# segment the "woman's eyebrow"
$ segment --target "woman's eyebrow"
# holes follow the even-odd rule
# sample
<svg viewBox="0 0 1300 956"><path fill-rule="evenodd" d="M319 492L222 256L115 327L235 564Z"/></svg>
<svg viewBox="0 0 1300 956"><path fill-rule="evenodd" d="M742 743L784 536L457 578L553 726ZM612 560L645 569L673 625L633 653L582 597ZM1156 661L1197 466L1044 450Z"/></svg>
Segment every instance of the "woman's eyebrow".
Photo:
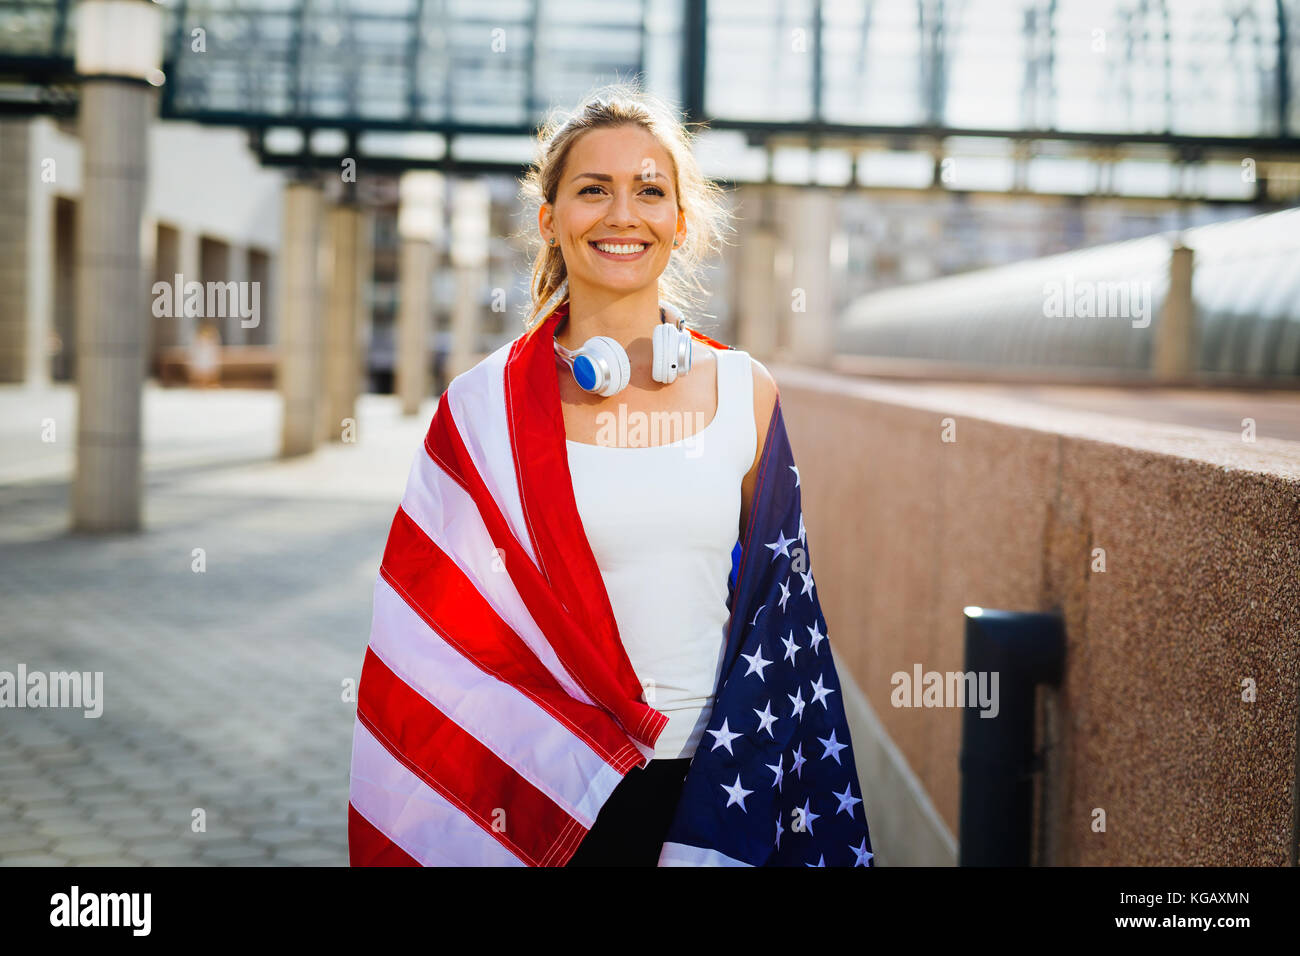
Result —
<svg viewBox="0 0 1300 956"><path fill-rule="evenodd" d="M575 175L571 180L572 182L582 178L590 178L605 182L612 182L614 177L607 174L591 172L586 172ZM641 179L660 178L667 179L666 175L660 171L656 171L653 176L647 177L639 173L631 175L632 179Z"/></svg>

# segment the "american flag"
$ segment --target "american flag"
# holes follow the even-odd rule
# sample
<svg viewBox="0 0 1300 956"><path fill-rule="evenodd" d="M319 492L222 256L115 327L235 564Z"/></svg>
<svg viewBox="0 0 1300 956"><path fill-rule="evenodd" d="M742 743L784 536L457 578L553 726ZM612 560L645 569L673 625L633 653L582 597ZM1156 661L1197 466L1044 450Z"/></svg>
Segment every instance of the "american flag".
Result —
<svg viewBox="0 0 1300 956"><path fill-rule="evenodd" d="M778 398L760 465L745 541L737 545L729 600L732 611L725 656L710 722L685 778L681 798L660 857L660 865L793 866L871 866L873 855L840 687L815 586L801 504L799 470L793 458Z"/></svg>
<svg viewBox="0 0 1300 956"><path fill-rule="evenodd" d="M568 308L563 304L529 333L507 344L449 383L413 463L390 530L375 588L371 629L358 692L348 813L352 865L564 866L629 768L646 765L668 717L649 706L625 649L573 496L552 339ZM808 787L804 846L784 835L774 856L747 834L766 798L756 791L758 738L747 725L723 752L748 760L735 765L737 804L715 810L698 794L721 764L718 750L702 750L692 768L674 834L679 853L718 854L697 864L783 861L815 839L827 865L844 865L839 845L822 841L851 824L867 836L860 802L828 818L824 784L852 771L850 750L838 750L838 761L804 745L799 768L789 756L768 760L784 768L780 797ZM739 562L739 590L732 588L733 621L758 622L729 628L738 649L750 655L777 615L748 603L780 600L773 570L791 555L771 553L759 540L784 523L786 552L802 540L797 495L776 482L789 453L778 404L752 509L754 533ZM811 577L807 586L793 582L780 610L793 632L797 614L818 625L820 640L801 634L788 667L815 667L820 684L809 690L801 677L780 678L804 704L803 718L781 720L780 699L772 702L772 740L834 730L833 746L849 743ZM716 714L740 707L747 686L757 682L731 663ZM775 665L756 664L774 684Z"/></svg>

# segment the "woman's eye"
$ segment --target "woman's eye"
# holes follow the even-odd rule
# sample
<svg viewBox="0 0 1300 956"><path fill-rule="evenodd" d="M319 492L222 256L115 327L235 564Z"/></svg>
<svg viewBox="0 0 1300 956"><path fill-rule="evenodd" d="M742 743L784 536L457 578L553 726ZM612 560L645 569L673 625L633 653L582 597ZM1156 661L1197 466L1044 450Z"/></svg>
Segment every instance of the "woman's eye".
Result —
<svg viewBox="0 0 1300 956"><path fill-rule="evenodd" d="M654 186L648 186L647 190L653 190L653 194L661 197L665 195L664 191L660 187ZM579 195L585 194L590 190L600 190L601 186L590 185L579 190Z"/></svg>

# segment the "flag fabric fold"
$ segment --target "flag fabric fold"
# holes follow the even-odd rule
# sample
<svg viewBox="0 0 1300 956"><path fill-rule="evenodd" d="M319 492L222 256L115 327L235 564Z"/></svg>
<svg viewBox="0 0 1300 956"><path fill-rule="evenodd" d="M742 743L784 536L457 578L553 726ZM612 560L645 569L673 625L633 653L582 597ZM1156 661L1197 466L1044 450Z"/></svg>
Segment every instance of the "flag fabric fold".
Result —
<svg viewBox="0 0 1300 956"><path fill-rule="evenodd" d="M803 521L799 478L778 400L762 454L747 526L731 588L727 646L708 728L691 762L659 862L661 866L873 866L871 844L837 672L811 570L811 554Z"/></svg>
<svg viewBox="0 0 1300 956"><path fill-rule="evenodd" d="M627 770L647 763L668 717L649 706L625 649L574 499L551 341L568 308L564 303L533 330L500 348L454 380L440 399L391 524L375 588L371 629L358 692L349 793L349 849L351 865L562 866L568 861ZM683 799L660 865L794 862L793 840L765 854L757 834L749 835L749 807L785 811L781 798L747 796L743 819L710 807L711 784L744 754L748 763L734 767L744 787L756 790L765 739L806 741L831 714L838 714L835 745L849 745L816 597L809 584L781 621L815 621L823 635L816 641L800 632L796 654L815 664L823 692L813 707L827 712L797 725L783 710L764 733L732 738L724 760L701 758L717 737L707 734L686 778ZM790 452L777 402L731 594L732 616L718 704L739 708L754 682L739 655L772 644L776 611L761 608L780 571L764 540L776 523L799 516L798 535L785 543L806 549L796 488L776 480ZM836 750L834 779L852 771L851 749ZM814 817L804 836L819 841L834 828ZM804 661L795 661L797 686L809 707ZM865 819L860 802L849 807L867 849ZM826 845L824 865L846 865L837 846ZM811 796L811 810L825 819L829 796ZM812 752L794 776L811 779ZM694 338L726 348L693 330Z"/></svg>

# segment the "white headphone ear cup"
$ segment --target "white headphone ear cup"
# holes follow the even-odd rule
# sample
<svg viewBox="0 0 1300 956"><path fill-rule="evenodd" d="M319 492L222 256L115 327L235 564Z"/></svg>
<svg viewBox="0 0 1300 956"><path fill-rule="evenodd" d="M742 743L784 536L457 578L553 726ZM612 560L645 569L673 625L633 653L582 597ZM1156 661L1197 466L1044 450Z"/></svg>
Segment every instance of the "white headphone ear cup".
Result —
<svg viewBox="0 0 1300 956"><path fill-rule="evenodd" d="M670 384L678 377L687 373L690 368L690 348L689 333L678 329L674 326L664 323L656 327L653 334L653 354L652 377L658 382Z"/></svg>
<svg viewBox="0 0 1300 956"><path fill-rule="evenodd" d="M654 380L661 383L671 383L675 377L675 370L669 368L670 345L666 335L672 330L670 326L662 323L655 327L652 333L652 366L651 373Z"/></svg>
<svg viewBox="0 0 1300 956"><path fill-rule="evenodd" d="M583 347L592 357L603 361L609 371L609 379L603 388L599 389L598 394L609 397L623 390L630 381L630 362L624 349L618 341L608 336L595 336L587 341Z"/></svg>
<svg viewBox="0 0 1300 956"><path fill-rule="evenodd" d="M691 366L691 342L689 332L665 323L656 327L653 334L654 355L652 373L655 380L667 384L671 383L689 371Z"/></svg>

